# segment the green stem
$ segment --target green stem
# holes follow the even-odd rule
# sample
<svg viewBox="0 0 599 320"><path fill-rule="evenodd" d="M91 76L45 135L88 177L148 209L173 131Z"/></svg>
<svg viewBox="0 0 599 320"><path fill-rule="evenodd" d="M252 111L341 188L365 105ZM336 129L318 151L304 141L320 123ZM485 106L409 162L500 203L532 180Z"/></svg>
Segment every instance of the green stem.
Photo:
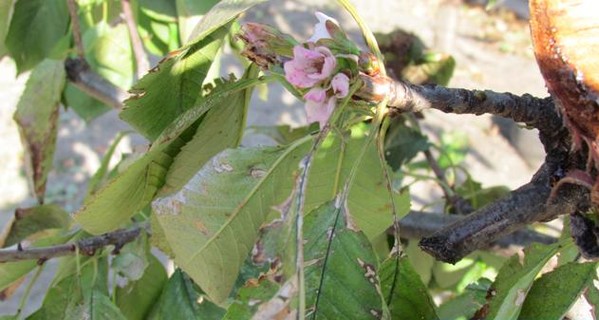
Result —
<svg viewBox="0 0 599 320"><path fill-rule="evenodd" d="M17 313L18 319L23 319L22 314L22 312L25 306L26 301L27 301L33 287L33 286L36 282L44 268L45 264L41 264L37 269L35 273L32 278L28 284L22 297L21 298L19 305L18 311Z"/></svg>

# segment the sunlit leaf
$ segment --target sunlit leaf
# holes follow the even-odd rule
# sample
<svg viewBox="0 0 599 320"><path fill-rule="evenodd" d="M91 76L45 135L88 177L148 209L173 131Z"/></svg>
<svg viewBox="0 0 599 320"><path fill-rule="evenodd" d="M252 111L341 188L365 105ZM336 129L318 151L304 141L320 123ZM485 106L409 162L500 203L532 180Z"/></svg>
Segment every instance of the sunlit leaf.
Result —
<svg viewBox="0 0 599 320"><path fill-rule="evenodd" d="M391 202L391 195L395 198L399 217L408 213L410 204L408 194L390 193L385 187L383 170L378 157L376 146L372 145L368 148L365 155L360 158L361 151L368 138L367 131L368 127L364 125L359 125L352 128L351 132L346 135L330 134L316 153L309 176L309 186L306 197L306 212L310 211L321 204L330 200L343 188L353 166L358 166L356 176L349 190L348 201L349 211L359 228L370 238L377 236L383 232L391 225L393 218Z"/></svg>
<svg viewBox="0 0 599 320"><path fill-rule="evenodd" d="M195 290L191 280L178 268L165 285L161 295L148 319L220 319L225 311L207 300L202 298L199 293Z"/></svg>
<svg viewBox="0 0 599 320"><path fill-rule="evenodd" d="M129 282L126 286L117 288L115 294L116 303L127 319L137 320L146 319L159 297L168 278L163 265L158 259L148 252L147 254L148 266L145 270L142 277L138 280Z"/></svg>
<svg viewBox="0 0 599 320"><path fill-rule="evenodd" d="M319 131L315 123L314 125L295 128L290 127L289 125L269 126L252 126L248 128L252 133L265 135L271 138L280 145L284 145L292 143L294 141L314 132Z"/></svg>
<svg viewBox="0 0 599 320"><path fill-rule="evenodd" d="M29 208L17 209L15 213L15 218L12 220L9 231L5 239L0 239L0 247L8 247L15 244L40 231L47 229L54 229L67 228L71 220L70 215L57 205L49 204L51 205L43 205Z"/></svg>
<svg viewBox="0 0 599 320"><path fill-rule="evenodd" d="M382 318L388 314L380 289L378 260L366 236L362 232L357 231L345 203L328 202L317 209L306 217L304 227L305 247L306 311L308 316L314 318L334 319L347 318L359 319Z"/></svg>
<svg viewBox="0 0 599 320"><path fill-rule="evenodd" d="M195 27L189 37L189 46L213 32L218 28L227 24L237 17L237 16L253 6L265 1L266 0L221 0L205 15Z"/></svg>
<svg viewBox="0 0 599 320"><path fill-rule="evenodd" d="M108 149L105 153L101 161L100 166L94 174L90 179L88 183L88 188L86 197L93 195L106 181L109 177L109 167L111 159L116 149L120 143L131 131L127 132L119 132L111 143Z"/></svg>
<svg viewBox="0 0 599 320"><path fill-rule="evenodd" d="M239 146L246 123L247 112L253 85L230 96L220 104L208 111L190 141L185 144L175 158L166 178L166 183L161 192L161 196L178 190L212 157L226 148L233 148ZM259 69L253 65L248 68L243 78L249 80L257 78Z"/></svg>
<svg viewBox="0 0 599 320"><path fill-rule="evenodd" d="M396 318L415 319L439 319L436 314L435 305L426 287L422 282L419 275L414 268L407 257L390 257L383 263L380 269L381 289L384 296L388 304L392 317Z"/></svg>
<svg viewBox="0 0 599 320"><path fill-rule="evenodd" d="M527 295L518 319L553 319L558 320L562 319L566 313L586 288L593 285L593 280L597 278L597 262L590 262L588 263L571 263L563 265L552 271L545 274L535 281Z"/></svg>
<svg viewBox="0 0 599 320"><path fill-rule="evenodd" d="M272 211L272 207L281 203L289 195L293 185L292 173L297 170L299 161L306 153L312 139L303 139L286 148L260 148L227 150L214 157L193 177L181 191L170 196L154 201L153 208L165 236L175 256L175 261L206 293L214 302L221 303L229 294L242 264L258 235L258 229Z"/></svg>
<svg viewBox="0 0 599 320"><path fill-rule="evenodd" d="M11 56L16 61L18 73L21 73L32 68L46 58L49 58L57 45L61 46L61 42L67 33L70 19L69 18L66 1L60 0L27 0L16 2L5 42Z"/></svg>
<svg viewBox="0 0 599 320"><path fill-rule="evenodd" d="M488 319L503 319L501 320L517 319L525 299L531 287L536 276L551 257L555 255L560 249L560 243L549 245L540 245L535 243L525 250L524 264L520 263L518 256L514 256L506 262L499 272L491 288L492 294L490 294L491 299L489 303Z"/></svg>
<svg viewBox="0 0 599 320"><path fill-rule="evenodd" d="M14 118L18 125L21 136L27 155L27 167L32 184L34 193L40 202L43 202L46 184L47 175L51 168L55 147L60 98L65 82L65 75L64 66L62 61L46 59L35 68L27 81L25 89L18 103Z"/></svg>
<svg viewBox="0 0 599 320"><path fill-rule="evenodd" d="M192 107L202 92L202 84L208 71L223 43L223 39L227 33L228 28L224 26L216 30L187 48L168 56L132 87L131 91L136 95L125 101L126 107L120 114L121 118L129 123L139 132L151 140L155 140L176 118Z"/></svg>
<svg viewBox="0 0 599 320"><path fill-rule="evenodd" d="M169 0L142 0L134 7L138 31L145 46L153 55L162 56L168 52L180 47L179 32L177 29L177 15L174 2Z"/></svg>

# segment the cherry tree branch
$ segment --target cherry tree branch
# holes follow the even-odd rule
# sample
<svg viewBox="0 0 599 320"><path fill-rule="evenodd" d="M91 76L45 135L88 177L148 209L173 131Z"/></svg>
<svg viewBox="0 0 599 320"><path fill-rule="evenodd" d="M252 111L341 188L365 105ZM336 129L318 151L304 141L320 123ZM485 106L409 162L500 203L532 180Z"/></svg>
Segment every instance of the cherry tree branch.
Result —
<svg viewBox="0 0 599 320"><path fill-rule="evenodd" d="M53 246L21 249L0 250L0 263L25 260L37 260L40 264L52 258L75 254L77 251L81 254L89 256L93 256L96 251L110 245L114 246L113 254L117 254L124 245L134 240L140 235L142 228L140 225L129 229L122 229L96 236L80 240L76 242Z"/></svg>
<svg viewBox="0 0 599 320"><path fill-rule="evenodd" d="M65 61L65 68L67 73L67 77L75 87L111 107L120 111L124 106L123 101L128 97L128 93L108 81L100 75L96 73L92 70L84 59L80 58L79 59L67 58Z"/></svg>
<svg viewBox="0 0 599 320"><path fill-rule="evenodd" d="M386 98L388 106L393 110L401 112L418 112L427 109L436 109L446 113L461 114L472 114L476 115L491 114L511 119L517 122L522 122L531 127L539 129L542 141L547 152L556 146L550 144L549 140L555 140L555 136L564 132L563 122L551 98L537 98L527 94L520 96L509 93L500 93L489 90L472 90L457 88L449 88L437 85L417 85L406 82L383 77L372 77L362 74L360 78L364 85L355 95L368 101L379 102Z"/></svg>

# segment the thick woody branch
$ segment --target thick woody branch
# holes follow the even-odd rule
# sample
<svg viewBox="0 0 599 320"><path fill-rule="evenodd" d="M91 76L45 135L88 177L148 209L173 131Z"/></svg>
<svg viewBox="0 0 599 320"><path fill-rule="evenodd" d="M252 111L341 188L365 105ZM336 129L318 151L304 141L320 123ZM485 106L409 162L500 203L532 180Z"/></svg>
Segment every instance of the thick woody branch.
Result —
<svg viewBox="0 0 599 320"><path fill-rule="evenodd" d="M511 119L517 122L522 122L531 127L539 129L542 141L547 151L554 147L549 142L555 139L555 135L564 132L563 122L551 98L537 98L527 94L520 96L509 93L500 93L488 90L471 90L456 88L451 88L435 85L418 85L382 77L372 77L362 74L361 79L364 85L357 96L368 101L381 101L386 98L388 107L401 112L416 112L428 109L436 109L446 113L479 115L486 114L491 114Z"/></svg>
<svg viewBox="0 0 599 320"><path fill-rule="evenodd" d="M96 251L110 245L114 246L113 254L117 254L124 245L134 240L140 235L141 227L137 226L129 229L123 229L97 236L80 240L76 242L53 246L10 250L0 250L0 263L25 260L38 260L40 264L52 258L75 254L77 251L81 254L90 256L94 255Z"/></svg>
<svg viewBox="0 0 599 320"><path fill-rule="evenodd" d="M551 180L557 169L551 162L546 162L533 178L531 182L513 191L507 196L480 209L458 221L442 229L431 236L421 239L420 247L438 259L446 262L455 263L474 250L486 247L497 239L522 228L534 222L551 220L561 215L584 210L589 207L590 202L588 190L578 187L564 188L556 193L554 198L550 197L552 189Z"/></svg>
<svg viewBox="0 0 599 320"><path fill-rule="evenodd" d="M68 79L70 80L72 84L82 91L115 109L120 110L124 107L123 102L128 96L127 92L109 82L104 78L92 70L84 59L77 59L67 58L65 61L65 67Z"/></svg>
<svg viewBox="0 0 599 320"><path fill-rule="evenodd" d="M400 220L400 234L402 238L411 239L420 239L429 236L442 229L455 223L464 217L460 215L437 214L433 213L413 211ZM518 230L510 234L504 236L489 244L491 246L496 246L502 248L507 248L513 246L524 247L534 242L546 244L554 243L557 240L553 237L536 232L532 230Z"/></svg>

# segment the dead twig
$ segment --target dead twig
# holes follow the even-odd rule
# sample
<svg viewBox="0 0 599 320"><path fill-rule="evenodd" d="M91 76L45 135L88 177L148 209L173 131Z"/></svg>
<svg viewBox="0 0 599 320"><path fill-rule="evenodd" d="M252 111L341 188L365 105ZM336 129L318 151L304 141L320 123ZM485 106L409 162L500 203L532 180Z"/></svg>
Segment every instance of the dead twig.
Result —
<svg viewBox="0 0 599 320"><path fill-rule="evenodd" d="M75 0L67 0L67 2L71 23L75 47L77 51L78 56L83 59L85 53L83 45L81 31L79 21L78 12L78 6Z"/></svg>
<svg viewBox="0 0 599 320"><path fill-rule="evenodd" d="M140 79L150 68L148 59L144 49L142 41L137 29L136 23L132 12L130 0L122 0L122 6L124 18L129 32L132 47L135 58L136 63L137 75L137 79Z"/></svg>

